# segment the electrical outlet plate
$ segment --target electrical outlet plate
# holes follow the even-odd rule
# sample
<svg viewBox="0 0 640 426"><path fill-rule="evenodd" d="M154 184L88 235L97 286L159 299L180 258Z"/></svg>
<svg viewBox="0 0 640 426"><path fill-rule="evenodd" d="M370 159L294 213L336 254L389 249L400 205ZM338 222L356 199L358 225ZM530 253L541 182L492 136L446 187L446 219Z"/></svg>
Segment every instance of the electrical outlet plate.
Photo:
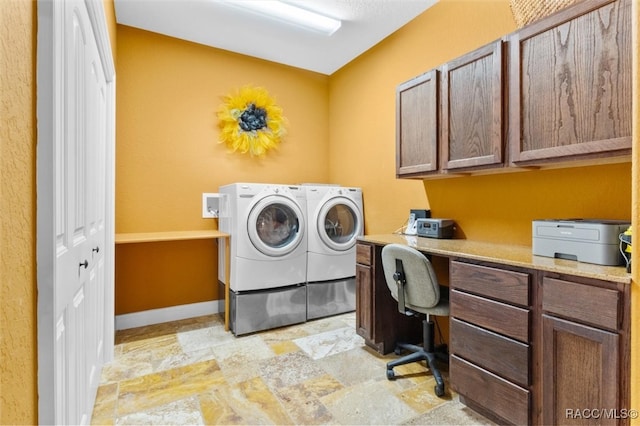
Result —
<svg viewBox="0 0 640 426"><path fill-rule="evenodd" d="M220 193L202 193L202 218L217 218L219 214L219 203Z"/></svg>

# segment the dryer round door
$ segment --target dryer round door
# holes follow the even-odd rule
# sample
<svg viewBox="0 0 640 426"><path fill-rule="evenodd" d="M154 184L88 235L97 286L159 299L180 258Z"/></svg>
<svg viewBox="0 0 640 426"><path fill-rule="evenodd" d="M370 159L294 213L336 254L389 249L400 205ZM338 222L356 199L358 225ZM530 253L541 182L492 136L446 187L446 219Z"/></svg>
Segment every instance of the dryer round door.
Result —
<svg viewBox="0 0 640 426"><path fill-rule="evenodd" d="M267 256L278 257L284 256L295 250L300 244L303 238L305 226L303 214L300 208L296 202L286 197L278 195L269 195L257 202L253 207L249 215L247 224L249 237L255 248Z"/></svg>
<svg viewBox="0 0 640 426"><path fill-rule="evenodd" d="M337 251L345 251L351 248L355 245L357 237L363 233L361 212L353 201L344 197L335 197L327 201L320 209L317 219L317 231L323 243L330 248Z"/></svg>

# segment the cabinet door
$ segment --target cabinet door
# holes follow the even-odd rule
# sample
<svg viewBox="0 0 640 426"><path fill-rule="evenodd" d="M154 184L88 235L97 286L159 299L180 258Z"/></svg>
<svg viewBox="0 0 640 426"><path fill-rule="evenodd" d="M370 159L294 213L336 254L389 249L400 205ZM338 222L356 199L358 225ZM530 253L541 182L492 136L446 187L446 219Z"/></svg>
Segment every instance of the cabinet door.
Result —
<svg viewBox="0 0 640 426"><path fill-rule="evenodd" d="M409 177L431 172L438 171L438 70L433 70L402 84L396 90L396 173L398 177L404 176Z"/></svg>
<svg viewBox="0 0 640 426"><path fill-rule="evenodd" d="M444 169L456 169L490 165L503 165L503 110L502 106L503 86L503 68L502 41L500 40L447 63L442 68L442 91L441 150Z"/></svg>
<svg viewBox="0 0 640 426"><path fill-rule="evenodd" d="M606 415L620 409L618 405L619 361L619 335L614 333L583 325L544 314L542 318L543 326L542 383L543 413L543 424L585 424L584 414L589 415L595 410L603 414L597 421L601 424L616 424L615 416Z"/></svg>
<svg viewBox="0 0 640 426"><path fill-rule="evenodd" d="M373 336L373 283L371 271L371 267L360 264L356 264L356 333L365 339L372 342Z"/></svg>
<svg viewBox="0 0 640 426"><path fill-rule="evenodd" d="M548 162L553 160L625 155L631 152L631 0L595 0L583 2L515 32L510 38L509 106L510 154L512 162L532 164Z"/></svg>

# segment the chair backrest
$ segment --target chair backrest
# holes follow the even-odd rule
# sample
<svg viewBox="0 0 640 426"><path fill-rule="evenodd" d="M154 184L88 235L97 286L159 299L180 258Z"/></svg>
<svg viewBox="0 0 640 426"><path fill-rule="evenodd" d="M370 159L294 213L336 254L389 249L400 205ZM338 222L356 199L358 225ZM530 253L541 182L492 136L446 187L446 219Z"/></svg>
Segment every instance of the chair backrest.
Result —
<svg viewBox="0 0 640 426"><path fill-rule="evenodd" d="M388 244L382 248L382 264L387 285L394 299L399 301L398 288L394 275L397 270L397 260L401 261L406 283L404 287L404 301L405 307L411 310L427 314L426 310L437 305L440 299L440 289L436 275L432 265L425 255L413 248L399 244Z"/></svg>

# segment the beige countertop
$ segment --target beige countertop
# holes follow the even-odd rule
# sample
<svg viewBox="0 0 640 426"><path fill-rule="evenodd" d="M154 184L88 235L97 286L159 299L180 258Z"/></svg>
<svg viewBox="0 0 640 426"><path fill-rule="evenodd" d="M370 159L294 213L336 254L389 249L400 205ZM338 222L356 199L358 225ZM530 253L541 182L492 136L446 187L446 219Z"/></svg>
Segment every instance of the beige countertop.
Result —
<svg viewBox="0 0 640 426"><path fill-rule="evenodd" d="M460 239L437 239L397 234L378 234L359 237L360 241L383 245L393 243L404 244L430 254L448 257L457 257L502 264L545 271L610 281L626 284L631 284L631 274L626 272L626 268L622 266L617 267L597 265L575 261L538 256L533 255L530 246L525 246L491 243Z"/></svg>

